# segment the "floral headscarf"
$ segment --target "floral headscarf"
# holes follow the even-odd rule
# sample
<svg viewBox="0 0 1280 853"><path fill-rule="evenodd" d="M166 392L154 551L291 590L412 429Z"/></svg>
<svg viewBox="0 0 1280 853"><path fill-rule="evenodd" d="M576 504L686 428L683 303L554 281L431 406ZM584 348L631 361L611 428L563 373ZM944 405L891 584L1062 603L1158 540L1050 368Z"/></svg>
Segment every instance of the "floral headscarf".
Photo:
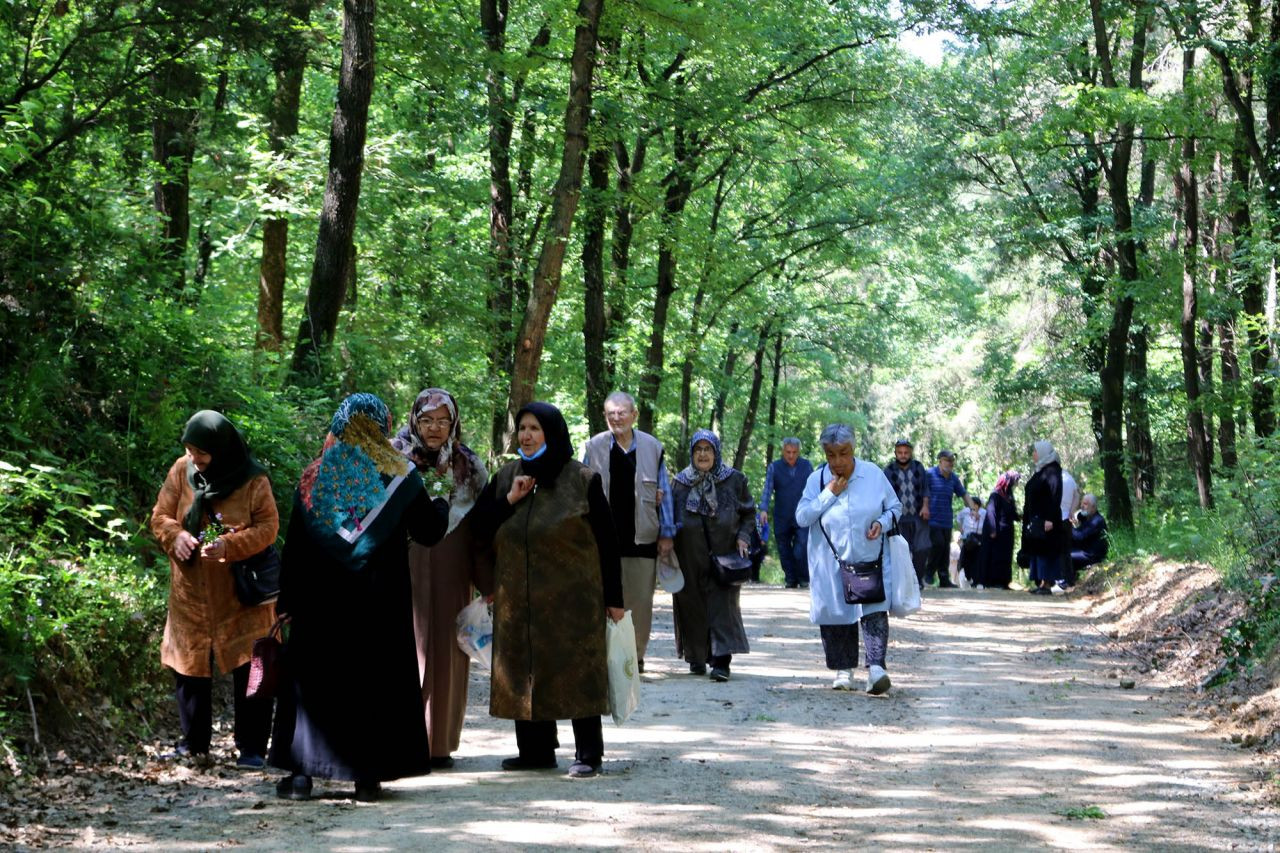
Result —
<svg viewBox="0 0 1280 853"><path fill-rule="evenodd" d="M303 473L299 487L299 499L305 511L308 528L330 551L333 556L353 569L361 569L372 552L394 528L401 514L423 488L421 479L405 458L390 443L391 416L386 404L373 394L357 393L346 398L334 414L321 456L312 462Z"/></svg>
<svg viewBox="0 0 1280 853"><path fill-rule="evenodd" d="M692 462L674 477L677 481L690 487L690 492L685 505L685 511L707 516L715 516L717 511L717 501L715 485L727 479L733 472L733 468L723 464L720 439L711 431L700 428L690 439L690 456L692 461L693 447L701 441L706 441L713 447L715 460L712 468L705 472L697 469Z"/></svg>
<svg viewBox="0 0 1280 853"><path fill-rule="evenodd" d="M420 393L411 408L408 422L392 440L392 445L414 464L420 473L452 478L453 485L447 498L450 505L448 532L452 532L468 514L487 481L487 472L479 456L461 442L461 427L457 404L452 395L440 388L427 388ZM422 440L418 428L419 421L424 412L445 408L452 422L448 436L438 451L431 451Z"/></svg>
<svg viewBox="0 0 1280 853"><path fill-rule="evenodd" d="M1021 478L1020 472L1013 470L1008 470L998 477L994 490L998 493L1007 498L1012 498L1012 488L1017 485Z"/></svg>

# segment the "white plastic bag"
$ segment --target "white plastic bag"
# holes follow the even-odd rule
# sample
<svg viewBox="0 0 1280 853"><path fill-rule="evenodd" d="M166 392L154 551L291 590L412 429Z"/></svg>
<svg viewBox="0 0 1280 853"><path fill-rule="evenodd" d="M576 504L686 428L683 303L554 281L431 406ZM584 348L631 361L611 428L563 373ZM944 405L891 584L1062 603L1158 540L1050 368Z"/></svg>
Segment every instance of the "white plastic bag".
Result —
<svg viewBox="0 0 1280 853"><path fill-rule="evenodd" d="M492 659L493 624L492 607L483 598L477 598L459 612L456 620L457 632L457 639L460 649L479 665L486 669L491 669Z"/></svg>
<svg viewBox="0 0 1280 853"><path fill-rule="evenodd" d="M622 725L630 716L638 705L640 696L640 685L634 627L631 613L629 609L617 623L606 617L606 641L610 712L616 725Z"/></svg>
<svg viewBox="0 0 1280 853"><path fill-rule="evenodd" d="M920 587L913 566L910 547L901 535L891 535L888 540L891 573L890 613L895 616L906 616L919 610L921 606Z"/></svg>

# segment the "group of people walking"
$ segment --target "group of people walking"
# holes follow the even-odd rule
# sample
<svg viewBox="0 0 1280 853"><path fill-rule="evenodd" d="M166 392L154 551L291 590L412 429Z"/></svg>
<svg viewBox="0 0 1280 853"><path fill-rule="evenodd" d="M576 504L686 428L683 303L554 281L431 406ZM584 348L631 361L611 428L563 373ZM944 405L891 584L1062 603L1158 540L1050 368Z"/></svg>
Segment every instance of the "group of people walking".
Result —
<svg viewBox="0 0 1280 853"><path fill-rule="evenodd" d="M176 753L206 757L211 744L213 668L233 674L237 764L287 770L276 791L284 799L308 799L315 777L352 781L357 799L377 800L384 781L452 767L465 715L469 660L456 643L455 617L478 594L492 602L494 629L489 713L514 722L517 755L501 762L505 771L555 768L558 720L571 720L576 747L570 777L596 776L604 756L601 716L609 710L605 626L631 612L641 672L649 643L658 562L680 566L684 583L674 594L675 649L692 674L728 682L734 657L751 651L741 612L741 586L725 581L718 568L722 555L748 556L758 513L746 476L723 461L719 436L701 429L689 441L690 464L669 478L662 442L636 428L635 398L617 391L605 401L607 430L591 437L577 461L564 415L549 403L530 402L515 416L518 456L490 476L479 456L463 443L458 401L442 388L419 393L398 433L389 408L373 394L351 394L335 411L319 456L304 469L294 495L276 600L241 603L228 567L273 548L280 526L270 482L234 425L217 411L196 412L181 435L186 452L171 466L152 513L151 528L170 559L172 580L161 657L173 672L182 733ZM820 435L825 462L816 469L800 456L800 440L786 439L782 457L769 467L761 510L773 499L774 528L788 588L809 587L810 609L836 689L852 689L861 628L869 694L887 692L888 601L892 599L892 556L884 541L893 529L928 548L914 566L919 583L948 577L936 554L939 527L951 528L951 496L965 494L949 454L925 472L904 440L885 469L855 456L853 430L834 423ZM253 643L283 622L287 633L274 712L271 697L247 695ZM1001 478L986 511L992 564L1000 561L1014 519L1012 473ZM884 603L849 603L841 575L852 564L877 567L886 592ZM1037 513L1056 492L1052 482L1035 493ZM1053 575L1048 560L1039 559L1034 576Z"/></svg>

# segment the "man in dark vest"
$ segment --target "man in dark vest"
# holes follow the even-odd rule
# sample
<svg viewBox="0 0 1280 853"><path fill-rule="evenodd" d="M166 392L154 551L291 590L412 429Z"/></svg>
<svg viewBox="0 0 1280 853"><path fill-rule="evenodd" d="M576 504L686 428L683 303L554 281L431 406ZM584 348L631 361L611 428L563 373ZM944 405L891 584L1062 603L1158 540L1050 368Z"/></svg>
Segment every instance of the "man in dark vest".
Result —
<svg viewBox="0 0 1280 853"><path fill-rule="evenodd" d="M583 462L600 475L609 502L621 553L624 607L632 611L639 667L642 672L651 629L657 558L671 553L675 533L669 483L664 461L664 446L654 436L634 428L638 413L634 398L625 392L615 391L605 400L604 413L609 429L590 438L585 445Z"/></svg>
<svg viewBox="0 0 1280 853"><path fill-rule="evenodd" d="M782 458L772 461L767 468L765 483L760 502L763 511L759 514L762 521L767 523L769 502L772 496L774 505L773 524L774 539L784 574L786 589L808 588L809 576L807 553L808 528L796 525L795 510L813 467L808 460L800 457L801 445L798 438L788 437L782 441Z"/></svg>
<svg viewBox="0 0 1280 853"><path fill-rule="evenodd" d="M899 531L911 549L913 565L920 586L924 585L931 543L928 527L929 509L926 469L914 456L913 446L910 440L904 437L897 440L894 449L894 459L884 467L883 471L902 505L902 517L898 520Z"/></svg>

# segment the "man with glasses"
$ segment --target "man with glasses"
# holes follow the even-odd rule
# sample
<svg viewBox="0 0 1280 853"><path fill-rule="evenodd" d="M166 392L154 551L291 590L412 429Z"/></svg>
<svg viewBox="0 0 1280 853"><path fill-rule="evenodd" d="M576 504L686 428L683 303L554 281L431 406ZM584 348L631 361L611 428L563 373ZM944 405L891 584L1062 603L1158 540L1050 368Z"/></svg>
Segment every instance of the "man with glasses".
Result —
<svg viewBox="0 0 1280 853"><path fill-rule="evenodd" d="M639 668L643 671L645 654L651 630L657 559L670 555L675 533L669 483L664 463L664 446L654 436L634 428L638 413L634 398L626 392L615 391L606 398L604 412L609 429L592 437L585 445L583 462L601 476L613 519L621 552L624 608L632 611Z"/></svg>
<svg viewBox="0 0 1280 853"><path fill-rule="evenodd" d="M785 585L787 589L809 588L809 574L807 553L808 528L796 525L795 510L813 467L808 460L800 457L801 443L797 437L785 437L782 443L782 457L771 462L767 468L765 484L760 501L760 518L763 523L769 521L768 510L772 496L774 507L774 538L784 575Z"/></svg>

